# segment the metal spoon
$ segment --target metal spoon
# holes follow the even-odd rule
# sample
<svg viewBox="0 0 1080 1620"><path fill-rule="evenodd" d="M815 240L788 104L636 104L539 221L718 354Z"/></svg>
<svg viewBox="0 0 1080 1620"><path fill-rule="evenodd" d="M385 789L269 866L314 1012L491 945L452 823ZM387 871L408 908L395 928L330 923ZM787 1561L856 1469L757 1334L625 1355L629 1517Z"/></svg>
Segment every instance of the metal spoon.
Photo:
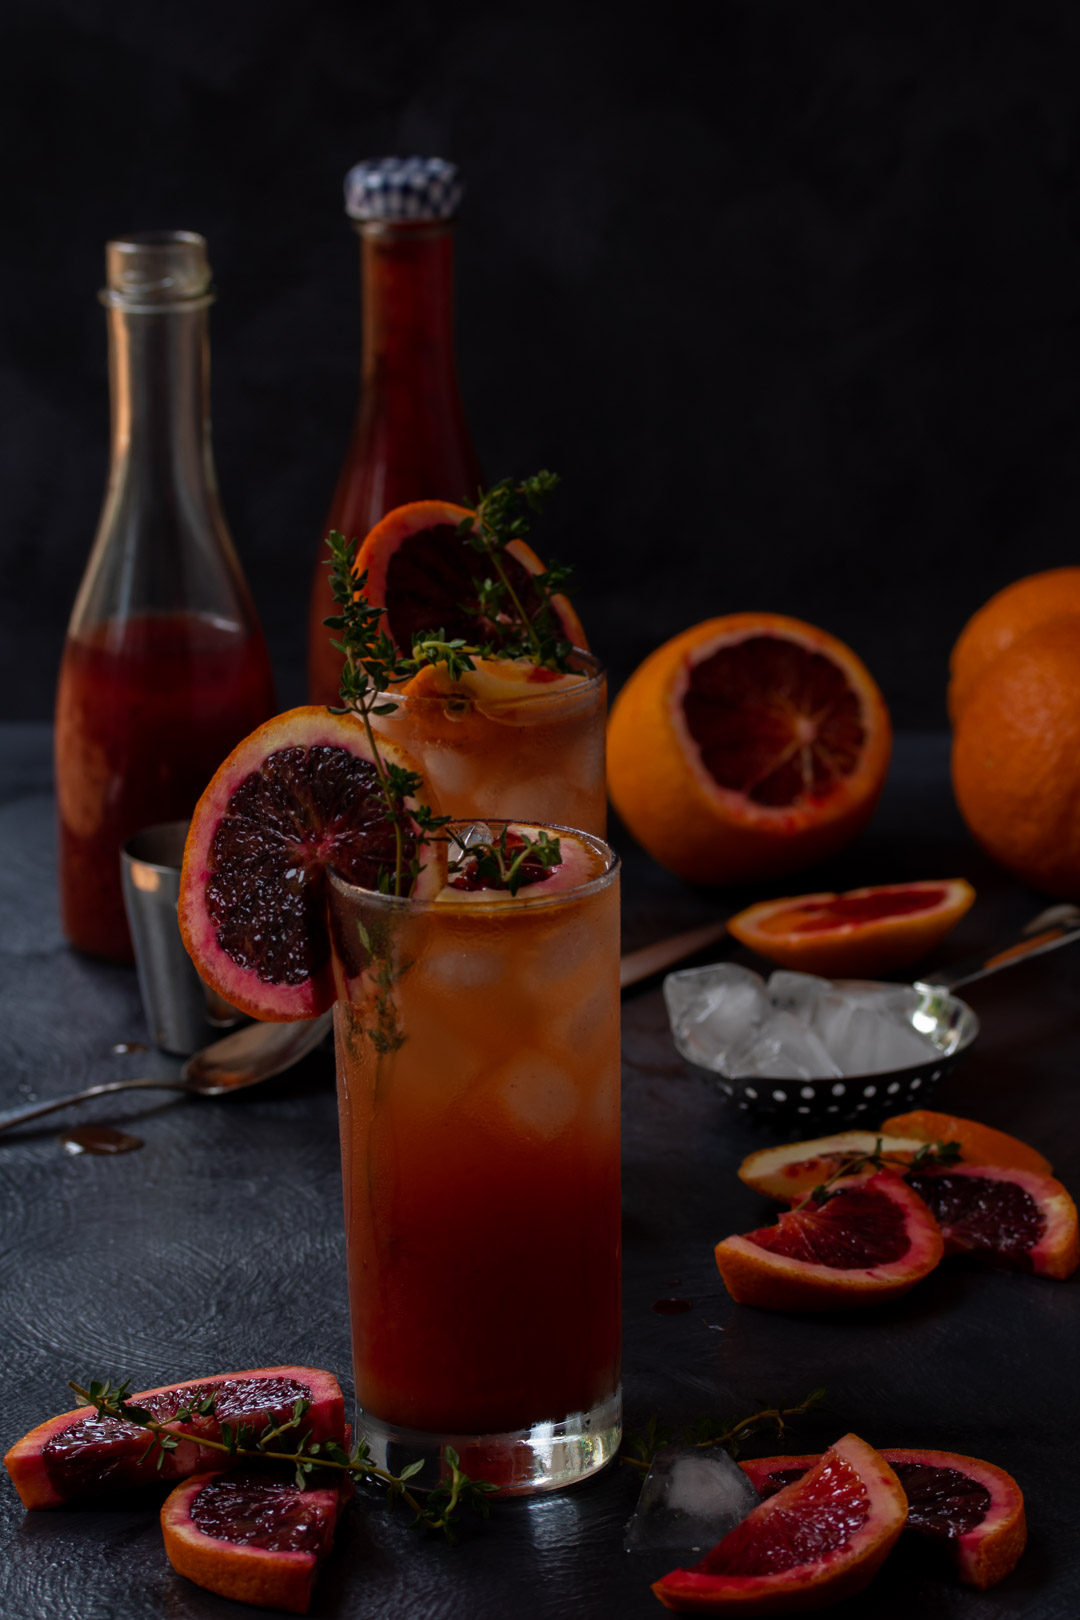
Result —
<svg viewBox="0 0 1080 1620"><path fill-rule="evenodd" d="M176 1078L133 1078L104 1082L81 1091L15 1111L0 1118L0 1132L77 1103L111 1093L140 1089L170 1090L215 1097L259 1083L294 1065L321 1042L332 1026L332 1012L327 1012L314 1019L281 1024L256 1021L191 1055Z"/></svg>

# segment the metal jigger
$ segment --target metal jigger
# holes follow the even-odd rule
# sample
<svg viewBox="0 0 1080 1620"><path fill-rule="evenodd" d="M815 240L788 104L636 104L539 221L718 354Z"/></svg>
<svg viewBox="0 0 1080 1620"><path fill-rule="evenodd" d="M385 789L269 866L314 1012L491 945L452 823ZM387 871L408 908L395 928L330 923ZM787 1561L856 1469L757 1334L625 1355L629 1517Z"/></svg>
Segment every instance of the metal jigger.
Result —
<svg viewBox="0 0 1080 1620"><path fill-rule="evenodd" d="M127 841L121 851L123 896L133 942L139 986L152 1041L163 1051L186 1056L205 1045L215 1031L239 1024L243 1016L201 980L182 942L177 917L181 864L189 822L176 821L145 828Z"/></svg>

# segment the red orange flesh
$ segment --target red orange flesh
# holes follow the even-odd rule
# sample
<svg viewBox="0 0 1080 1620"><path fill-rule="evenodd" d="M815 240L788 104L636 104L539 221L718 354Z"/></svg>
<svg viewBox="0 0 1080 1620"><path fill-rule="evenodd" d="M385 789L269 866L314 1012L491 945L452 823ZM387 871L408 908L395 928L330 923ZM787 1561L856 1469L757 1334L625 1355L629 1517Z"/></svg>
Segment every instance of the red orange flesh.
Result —
<svg viewBox="0 0 1080 1620"><path fill-rule="evenodd" d="M961 1454L937 1450L882 1447L880 1454L896 1473L908 1499L907 1528L931 1540L946 1543L960 1580L981 1590L996 1584L1014 1568L1026 1545L1026 1525L1023 1495L1014 1477L996 1465ZM762 1498L771 1497L818 1463L818 1454L740 1460L740 1465Z"/></svg>
<svg viewBox="0 0 1080 1620"><path fill-rule="evenodd" d="M608 778L612 802L635 837L659 862L686 879L712 883L746 882L795 870L833 854L858 832L871 815L884 781L891 748L890 720L879 690L862 662L842 642L804 621L766 613L742 613L706 621L665 642L635 671L613 704L608 736Z"/></svg>
<svg viewBox="0 0 1080 1620"><path fill-rule="evenodd" d="M825 893L761 902L729 919L729 931L743 943L771 961L789 969L832 977L874 978L897 971L924 957L951 931L974 902L975 892L964 879L868 887L841 894Z"/></svg>
<svg viewBox="0 0 1080 1620"><path fill-rule="evenodd" d="M717 1610L736 1615L781 1615L819 1608L858 1592L867 1585L899 1537L907 1515L907 1500L894 1471L882 1457L857 1436L848 1434L828 1450L807 1473L759 1505L692 1569L674 1569L652 1588L666 1607L681 1611Z"/></svg>
<svg viewBox="0 0 1080 1620"><path fill-rule="evenodd" d="M774 1226L727 1238L715 1247L715 1258L726 1288L736 1301L766 1309L818 1311L869 1306L907 1291L939 1264L944 1248L939 1226L924 1202L896 1175L883 1171L873 1176L839 1183L824 1205L811 1204L782 1213Z"/></svg>

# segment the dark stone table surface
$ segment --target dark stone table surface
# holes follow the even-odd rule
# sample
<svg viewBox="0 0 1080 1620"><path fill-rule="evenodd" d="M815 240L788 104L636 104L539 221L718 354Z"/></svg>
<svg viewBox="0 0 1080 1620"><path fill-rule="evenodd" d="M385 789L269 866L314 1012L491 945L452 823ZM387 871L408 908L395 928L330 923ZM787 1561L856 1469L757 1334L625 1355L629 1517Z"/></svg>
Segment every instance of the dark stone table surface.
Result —
<svg viewBox="0 0 1080 1620"><path fill-rule="evenodd" d="M788 1450L817 1449L850 1429L876 1444L923 1445L981 1455L1013 1471L1026 1492L1031 1543L1014 1575L985 1595L955 1585L946 1568L912 1547L895 1554L868 1592L833 1611L840 1617L1073 1620L1080 1615L1080 1536L1077 1532L1078 1285L950 1265L894 1305L851 1319L783 1316L734 1306L721 1288L711 1253L716 1239L760 1223L767 1206L734 1177L741 1156L767 1141L673 1053L658 985L627 995L624 1006L625 1393L627 1428L639 1430L653 1412L669 1425L794 1400L824 1383L828 1405L795 1432ZM0 1141L0 1438L4 1446L70 1402L66 1380L129 1376L135 1386L288 1361L328 1366L348 1382L349 1352L335 1111L330 1056L321 1053L259 1091L220 1102L135 1095L94 1104L84 1117L121 1124L145 1139L141 1151L115 1158L66 1156L58 1141L65 1115ZM647 1585L668 1563L627 1558L620 1540L638 1488L633 1470L618 1464L572 1492L506 1505L453 1548L423 1538L378 1498L362 1496L350 1510L312 1606L315 1616L383 1620L523 1620L655 1616L662 1612ZM175 1069L161 1054L114 1055L113 1045L146 1035L133 973L80 958L64 947L56 915L48 728L0 727L0 1109L107 1077ZM6 1480L0 1481L0 1614L7 1620L238 1620L259 1612L204 1593L171 1572L162 1551L155 1510L25 1514ZM1080 1187L1078 947L1016 968L969 992L984 1025L977 1045L940 1086L938 1104L1011 1130L1047 1151L1065 1184ZM971 845L951 803L944 737L901 737L884 801L868 833L831 869L795 880L795 889L966 874L980 897L940 960L989 947L1031 917L1043 902L995 870ZM626 946L694 925L750 897L698 893L660 872L624 840ZM694 1300L686 1315L658 1315L652 1303L672 1294Z"/></svg>

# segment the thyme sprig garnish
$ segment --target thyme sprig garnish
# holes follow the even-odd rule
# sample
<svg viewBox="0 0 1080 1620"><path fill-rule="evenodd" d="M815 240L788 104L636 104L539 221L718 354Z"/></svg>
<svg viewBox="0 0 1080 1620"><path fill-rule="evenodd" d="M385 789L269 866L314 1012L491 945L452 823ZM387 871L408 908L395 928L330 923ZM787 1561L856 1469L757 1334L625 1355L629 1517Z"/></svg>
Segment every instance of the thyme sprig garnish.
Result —
<svg viewBox="0 0 1080 1620"><path fill-rule="evenodd" d="M692 1448L725 1447L733 1458L737 1458L742 1442L763 1430L773 1432L778 1439L783 1438L792 1422L822 1405L827 1391L818 1387L800 1402L789 1407L763 1406L749 1416L733 1421L720 1421L706 1417L699 1418L676 1433L661 1425L656 1415L652 1415L644 1430L627 1436L619 1461L644 1473L648 1471L658 1451L676 1443Z"/></svg>
<svg viewBox="0 0 1080 1620"><path fill-rule="evenodd" d="M843 1179L860 1174L869 1167L878 1170L895 1169L902 1173L921 1168L946 1168L960 1161L962 1154L962 1145L955 1141L938 1141L924 1143L910 1159L888 1154L883 1148L883 1137L878 1135L874 1149L866 1153L841 1156L837 1168L821 1183L814 1186L793 1208L796 1213L811 1203L821 1204L827 1201L836 1183Z"/></svg>
<svg viewBox="0 0 1080 1620"><path fill-rule="evenodd" d="M545 470L520 481L509 477L480 493L474 513L458 525L457 533L490 564L493 573L479 582L477 589L477 609L491 642L487 651L503 657L526 657L536 664L565 673L573 650L551 601L555 595L565 590L573 572L568 566L553 562L542 572L528 575L529 594L536 601L531 611L514 582L506 551L512 541L524 538L531 528L529 514L539 512L560 481L558 475Z"/></svg>
<svg viewBox="0 0 1080 1620"><path fill-rule="evenodd" d="M117 1385L92 1380L86 1389L71 1380L70 1387L82 1401L102 1415L146 1430L150 1436L142 1461L157 1451L157 1469L185 1438L228 1459L278 1463L291 1468L298 1489L306 1489L314 1476L329 1471L361 1483L376 1482L384 1487L391 1501L401 1500L414 1514L416 1524L454 1539L454 1519L466 1508L486 1518L490 1513L490 1494L497 1488L491 1483L470 1478L461 1468L458 1453L450 1446L443 1447L444 1478L421 1501L407 1484L423 1467L423 1461L411 1462L396 1476L375 1464L363 1439L349 1450L333 1439L314 1440L312 1430L302 1428L311 1403L302 1397L293 1402L290 1417L262 1429L240 1423L220 1422L220 1439L209 1438L199 1430L174 1427L216 1417L214 1391L187 1407L181 1406L167 1423L155 1419L150 1411L128 1400L130 1379ZM276 1444L289 1435L295 1436L291 1448Z"/></svg>
<svg viewBox="0 0 1080 1620"><path fill-rule="evenodd" d="M463 888L487 888L506 889L513 897L529 875L528 868L533 866L532 882L538 878L535 868L547 869L557 866L562 859L560 841L540 828L535 839L525 834L513 833L505 823L494 839L460 846L451 838L451 856L448 865L451 884Z"/></svg>
<svg viewBox="0 0 1080 1620"><path fill-rule="evenodd" d="M475 668L475 658L497 651L501 657L514 656L511 637L497 649L489 642L473 644L460 637L448 637L441 628L416 636L410 654L401 652L386 627L383 608L370 604L363 593L368 574L354 572L357 542L332 529L328 537L331 594L338 611L323 621L336 636L331 645L343 658L340 686L341 704L330 712L354 714L362 723L386 812L394 833L394 871L380 874L379 890L401 897L411 893L421 869L424 846L441 838L451 817L437 814L419 798L424 786L422 775L386 760L373 721L398 711L393 689L429 665L443 665L453 682ZM509 479L481 497L477 515L499 575L507 577L498 555L513 536L505 532L522 500L535 509L558 478L543 472L517 486ZM546 868L559 863L559 841L541 834L538 840L523 834L508 859L505 827L500 842L472 845L468 854L476 863L485 860L484 874L516 894L528 861ZM565 569L537 576L541 607L530 621L507 579L506 586L522 614L523 634L534 636L538 663L556 657L559 644L552 640L546 627L551 591L565 581ZM483 582L493 608L501 598L492 581ZM411 840L415 851L406 862L406 849ZM542 583L551 577L556 583L549 588Z"/></svg>

